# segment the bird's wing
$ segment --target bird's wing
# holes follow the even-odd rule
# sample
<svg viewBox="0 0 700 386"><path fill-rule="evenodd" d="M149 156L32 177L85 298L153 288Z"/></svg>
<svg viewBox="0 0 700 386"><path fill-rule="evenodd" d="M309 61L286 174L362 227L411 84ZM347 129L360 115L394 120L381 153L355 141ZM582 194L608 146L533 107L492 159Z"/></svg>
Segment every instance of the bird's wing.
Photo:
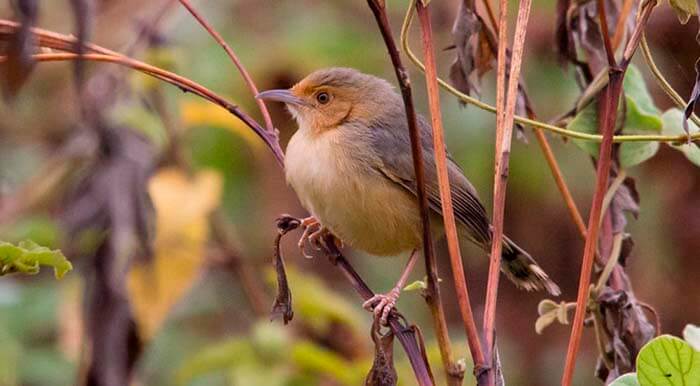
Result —
<svg viewBox="0 0 700 386"><path fill-rule="evenodd" d="M372 145L378 157L375 168L380 173L390 180L416 195L417 189L411 151L409 134L406 125L405 115L386 120L390 122L402 122L398 126L390 127L380 122L375 122L372 126ZM451 186L454 210L456 219L465 226L471 238L476 242L483 245L489 245L491 238L489 221L484 207L481 203L474 188L464 175L461 169L448 154L448 175ZM423 117L418 116L418 123L421 133L421 138L425 168L425 186L431 209L441 215L442 207L433 152L432 130Z"/></svg>

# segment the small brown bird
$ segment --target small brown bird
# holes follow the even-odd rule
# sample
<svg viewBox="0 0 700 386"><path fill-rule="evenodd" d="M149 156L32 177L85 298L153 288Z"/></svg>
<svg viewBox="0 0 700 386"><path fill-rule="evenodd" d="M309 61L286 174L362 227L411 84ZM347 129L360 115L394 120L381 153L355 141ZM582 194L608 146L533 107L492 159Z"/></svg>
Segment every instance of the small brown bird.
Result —
<svg viewBox="0 0 700 386"><path fill-rule="evenodd" d="M422 244L420 213L416 198L416 185L404 105L401 97L387 81L349 68L332 68L315 71L290 89L264 91L257 98L284 102L300 127L288 144L285 162L286 178L312 216L304 220L305 231L299 244L303 251L306 239L316 243L321 235L328 231L352 247L374 255L389 256L412 250L410 260L395 288L385 295L377 295L364 304L385 322L416 261L416 251ZM491 227L487 214L474 189L457 164L450 159L448 163L448 173L460 235L489 251L491 242ZM529 290L545 290L558 296L559 290L531 256L509 239L504 238L501 270L517 287ZM426 188L433 215L432 224L442 232L441 205L433 151L432 131L426 120L418 116L426 175Z"/></svg>

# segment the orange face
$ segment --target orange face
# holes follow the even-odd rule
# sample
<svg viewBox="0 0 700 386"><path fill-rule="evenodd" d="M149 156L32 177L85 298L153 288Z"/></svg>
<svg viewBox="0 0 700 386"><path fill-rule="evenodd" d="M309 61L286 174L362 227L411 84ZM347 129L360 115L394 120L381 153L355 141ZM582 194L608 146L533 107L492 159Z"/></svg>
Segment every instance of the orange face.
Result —
<svg viewBox="0 0 700 386"><path fill-rule="evenodd" d="M257 98L277 101L285 103L302 128L307 128L318 133L337 128L353 118L359 118L358 114L365 110L361 107L369 97L369 89L366 85L366 76L354 70L337 68L333 69L316 71L305 78L288 90L271 90L260 93Z"/></svg>

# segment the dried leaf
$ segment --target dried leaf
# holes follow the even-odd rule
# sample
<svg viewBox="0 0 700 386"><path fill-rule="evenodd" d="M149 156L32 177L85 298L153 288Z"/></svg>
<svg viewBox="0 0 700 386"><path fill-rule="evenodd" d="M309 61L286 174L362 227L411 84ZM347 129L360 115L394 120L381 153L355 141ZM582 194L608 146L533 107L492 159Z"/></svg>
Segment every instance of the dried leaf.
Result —
<svg viewBox="0 0 700 386"><path fill-rule="evenodd" d="M635 364L634 360L641 349L655 334L655 327L648 322L642 308L637 304L635 300L631 300L627 292L613 290L609 287L604 287L597 299L604 322L601 326L612 339L612 344L607 346L606 350L614 365L612 369L607 368L599 363L597 374L598 377L608 383L621 375L634 371Z"/></svg>
<svg viewBox="0 0 700 386"><path fill-rule="evenodd" d="M364 386L396 386L398 378L394 365L393 356L393 346L394 334L389 330L385 335L381 333L381 326L377 319L375 319L370 332L373 341L375 345L375 351L373 364L365 380Z"/></svg>
<svg viewBox="0 0 700 386"><path fill-rule="evenodd" d="M630 212L636 219L639 213L639 209L640 196L636 189L635 179L627 177L615 194L610 205L609 211L612 217L613 233L619 233L624 231L627 222L625 214Z"/></svg>
<svg viewBox="0 0 700 386"><path fill-rule="evenodd" d="M141 336L146 340L152 338L162 324L170 310L192 285L197 277L204 260L205 244L208 238L208 216L219 205L222 189L222 180L220 175L211 171L201 172L190 178L181 170L169 168L161 170L149 180L149 189L156 211L156 234L154 242L154 256L152 261L135 264L128 275L128 284L129 298Z"/></svg>
<svg viewBox="0 0 700 386"><path fill-rule="evenodd" d="M0 64L0 86L6 99L14 98L29 77L35 65L32 55L35 49L34 39L31 29L35 24L38 16L38 4L37 0L18 0L13 2L20 25L19 29L9 38L6 55L7 59L4 63Z"/></svg>
<svg viewBox="0 0 700 386"><path fill-rule="evenodd" d="M276 237L274 245L274 257L273 264L276 272L277 284L277 293L271 313L272 319L282 316L285 325L293 319L292 296L289 287L283 258L280 247L281 238L290 231L300 226L301 222L295 217L284 215L277 219L277 224L278 234Z"/></svg>
<svg viewBox="0 0 700 386"><path fill-rule="evenodd" d="M480 93L479 86L480 78L493 67L495 58L488 39L495 40L490 31L484 27L484 23L476 11L475 2L471 1L460 2L460 7L452 29L453 40L457 55L450 68L450 79L455 87L466 94Z"/></svg>

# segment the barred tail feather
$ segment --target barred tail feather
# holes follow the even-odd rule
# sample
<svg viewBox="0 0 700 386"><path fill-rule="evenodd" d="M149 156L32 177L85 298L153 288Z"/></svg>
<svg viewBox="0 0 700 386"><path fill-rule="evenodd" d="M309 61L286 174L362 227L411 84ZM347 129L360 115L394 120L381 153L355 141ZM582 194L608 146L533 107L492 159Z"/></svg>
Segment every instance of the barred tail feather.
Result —
<svg viewBox="0 0 700 386"><path fill-rule="evenodd" d="M560 289L529 254L518 246L511 240L504 236L504 242L502 255L501 270L517 287L528 291L539 290L545 290L553 296L558 296L560 293Z"/></svg>

